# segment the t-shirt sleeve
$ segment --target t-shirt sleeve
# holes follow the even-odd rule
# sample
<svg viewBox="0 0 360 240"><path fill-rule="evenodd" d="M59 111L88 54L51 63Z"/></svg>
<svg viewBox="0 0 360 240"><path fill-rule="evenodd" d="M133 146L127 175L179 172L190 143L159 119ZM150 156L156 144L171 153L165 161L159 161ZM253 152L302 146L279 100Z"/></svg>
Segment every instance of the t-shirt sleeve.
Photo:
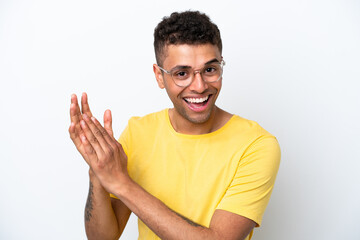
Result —
<svg viewBox="0 0 360 240"><path fill-rule="evenodd" d="M241 158L236 172L231 183L226 192L223 198L220 202L217 208L238 214L256 222L259 227L261 224L262 218L270 197L278 170L280 162L280 150L279 145L275 137L271 136L265 136L258 139L251 144L244 153Z"/></svg>

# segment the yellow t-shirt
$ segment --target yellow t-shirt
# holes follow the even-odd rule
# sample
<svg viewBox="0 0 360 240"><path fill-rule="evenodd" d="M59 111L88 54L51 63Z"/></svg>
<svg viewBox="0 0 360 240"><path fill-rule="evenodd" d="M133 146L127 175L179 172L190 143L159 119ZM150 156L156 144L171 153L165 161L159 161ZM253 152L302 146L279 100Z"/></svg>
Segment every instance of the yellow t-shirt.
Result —
<svg viewBox="0 0 360 240"><path fill-rule="evenodd" d="M208 227L212 216L216 209L221 209L244 216L256 222L259 226L273 188L280 161L280 150L276 138L270 134L255 122L234 115L223 127L212 133L200 135L189 135L177 133L173 128L169 120L168 109L139 118L135 117L131 118L119 141L128 157L128 169L130 177L148 192L160 200L173 210L196 223ZM139 219L139 239L160 239ZM251 238L252 232L247 238Z"/></svg>

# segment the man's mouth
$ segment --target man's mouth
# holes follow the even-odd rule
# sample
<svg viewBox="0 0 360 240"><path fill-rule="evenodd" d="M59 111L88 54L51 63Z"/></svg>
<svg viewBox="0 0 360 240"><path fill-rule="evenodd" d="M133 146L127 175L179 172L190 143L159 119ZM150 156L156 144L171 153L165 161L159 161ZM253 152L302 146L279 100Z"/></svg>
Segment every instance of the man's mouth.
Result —
<svg viewBox="0 0 360 240"><path fill-rule="evenodd" d="M211 94L209 95L204 97L198 98L184 98L185 101L190 109L197 112L200 112L206 109L207 105L208 102L212 95Z"/></svg>
<svg viewBox="0 0 360 240"><path fill-rule="evenodd" d="M206 102L209 98L210 95L206 96L202 98L184 98L186 102L191 103L202 103Z"/></svg>

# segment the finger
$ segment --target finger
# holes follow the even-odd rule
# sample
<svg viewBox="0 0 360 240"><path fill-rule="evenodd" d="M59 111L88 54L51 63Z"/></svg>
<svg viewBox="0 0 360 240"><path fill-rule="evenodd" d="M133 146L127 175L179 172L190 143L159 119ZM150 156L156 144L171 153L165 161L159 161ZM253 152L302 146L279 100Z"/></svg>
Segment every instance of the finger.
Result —
<svg viewBox="0 0 360 240"><path fill-rule="evenodd" d="M70 118L71 122L75 122L73 121L75 116L77 115L76 110L77 100L77 96L74 94L72 94L71 97L70 113Z"/></svg>
<svg viewBox="0 0 360 240"><path fill-rule="evenodd" d="M116 142L117 147L120 149L121 153L122 151L125 155L125 152L121 143L117 141Z"/></svg>
<svg viewBox="0 0 360 240"><path fill-rule="evenodd" d="M70 111L71 123L74 123L74 127L75 131L79 134L83 131L82 130L80 126L80 122L82 119L82 115L81 115L79 107L74 103L72 103L70 107Z"/></svg>
<svg viewBox="0 0 360 240"><path fill-rule="evenodd" d="M71 97L71 103L77 103L77 98L76 94L72 94Z"/></svg>
<svg viewBox="0 0 360 240"><path fill-rule="evenodd" d="M120 153L123 157L123 158L127 160L127 156L121 144L117 141L116 140L117 149L119 149Z"/></svg>
<svg viewBox="0 0 360 240"><path fill-rule="evenodd" d="M90 167L92 167L92 163L97 162L98 159L97 154L90 142L86 137L85 135L82 135L80 139L81 139L82 145L84 146L84 150L87 156L88 157L84 158L87 163Z"/></svg>
<svg viewBox="0 0 360 240"><path fill-rule="evenodd" d="M77 123L78 122L82 119L80 110L77 98L78 97L74 94L73 93L71 97L71 101L70 112L71 122Z"/></svg>
<svg viewBox="0 0 360 240"><path fill-rule="evenodd" d="M84 158L85 160L86 156L86 152L85 152L83 147L82 146L81 136L79 134L76 130L75 128L75 124L73 123L72 122L69 128L69 131L70 137L73 142L75 146L79 152Z"/></svg>
<svg viewBox="0 0 360 240"><path fill-rule="evenodd" d="M96 152L99 159L104 153L104 149L109 146L108 145L103 136L101 132L86 114L83 115L84 119L84 120L81 121L81 127L87 140L88 140Z"/></svg>
<svg viewBox="0 0 360 240"><path fill-rule="evenodd" d="M104 114L104 127L109 135L113 137L112 120L112 115L110 110L106 110Z"/></svg>
<svg viewBox="0 0 360 240"><path fill-rule="evenodd" d="M113 142L116 141L113 137L109 135L107 131L100 123L95 117L91 117L91 119L88 123L89 128L90 128L95 136L99 135L98 140L102 148L105 153L109 153L116 148L116 144Z"/></svg>
<svg viewBox="0 0 360 240"><path fill-rule="evenodd" d="M81 141L77 132L75 128L75 123L72 122L69 128L69 131L70 137L76 146L80 146L81 142Z"/></svg>
<svg viewBox="0 0 360 240"><path fill-rule="evenodd" d="M84 93L86 92L82 93L81 102L81 109L83 114L88 114L86 115L90 117L91 118L92 116L92 112L91 114L90 108L88 102L88 98L86 93Z"/></svg>
<svg viewBox="0 0 360 240"><path fill-rule="evenodd" d="M116 144L117 140L111 135L109 133L107 129L103 127L102 126L98 120L94 117L91 118L92 121L98 129L99 129L103 136L107 144L114 150L117 146ZM111 125L110 128L111 130Z"/></svg>
<svg viewBox="0 0 360 240"><path fill-rule="evenodd" d="M75 130L77 133L81 133L82 131L80 126L80 122L82 119L82 117L78 103L77 96L74 94L72 94L71 99L70 114L71 122L75 124Z"/></svg>

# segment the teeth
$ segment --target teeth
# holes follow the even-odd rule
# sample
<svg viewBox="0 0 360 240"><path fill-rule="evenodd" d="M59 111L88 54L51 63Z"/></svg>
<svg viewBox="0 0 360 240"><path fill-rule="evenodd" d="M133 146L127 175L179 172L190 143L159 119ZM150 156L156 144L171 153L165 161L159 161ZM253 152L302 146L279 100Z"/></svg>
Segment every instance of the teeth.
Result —
<svg viewBox="0 0 360 240"><path fill-rule="evenodd" d="M185 98L186 101L192 103L201 103L205 101L210 97L208 96L207 96L203 98Z"/></svg>

